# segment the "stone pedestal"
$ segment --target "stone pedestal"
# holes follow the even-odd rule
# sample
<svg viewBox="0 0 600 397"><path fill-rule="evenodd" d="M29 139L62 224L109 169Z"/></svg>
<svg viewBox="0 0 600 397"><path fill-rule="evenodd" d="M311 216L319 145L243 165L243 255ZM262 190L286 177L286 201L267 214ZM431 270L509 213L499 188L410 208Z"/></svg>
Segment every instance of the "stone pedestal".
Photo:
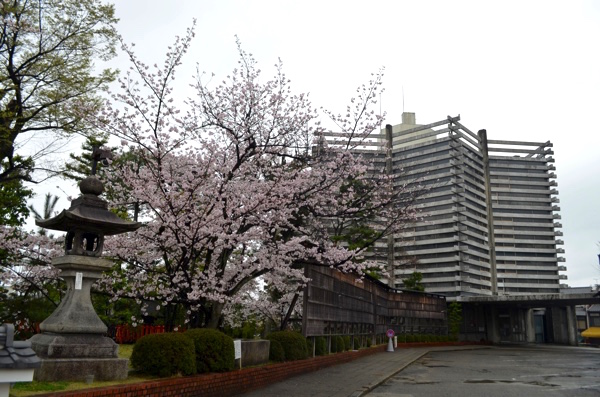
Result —
<svg viewBox="0 0 600 397"><path fill-rule="evenodd" d="M53 259L53 265L61 270L61 276L67 284L67 293L57 308L40 326L42 333L33 336L30 340L32 348L42 360L42 366L35 371L34 379L40 381L51 381L68 380L83 381L91 377L95 380L115 380L127 378L127 359L118 359L118 345L111 339L103 336L108 329L97 315L92 305L90 293L92 284L101 277L101 273L111 267L111 262L102 258L70 255Z"/></svg>
<svg viewBox="0 0 600 397"><path fill-rule="evenodd" d="M128 370L128 360L115 358L108 359L96 358L71 358L55 359L43 358L41 367L35 370L34 375L34 380L39 381L77 381L81 382L98 381L122 380L127 378Z"/></svg>

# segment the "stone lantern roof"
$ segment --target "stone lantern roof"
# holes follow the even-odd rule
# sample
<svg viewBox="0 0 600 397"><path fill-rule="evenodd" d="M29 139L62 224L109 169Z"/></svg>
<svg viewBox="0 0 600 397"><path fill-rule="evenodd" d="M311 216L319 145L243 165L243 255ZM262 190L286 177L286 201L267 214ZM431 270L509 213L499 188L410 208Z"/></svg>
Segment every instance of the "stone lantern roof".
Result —
<svg viewBox="0 0 600 397"><path fill-rule="evenodd" d="M105 235L114 235L136 230L142 225L138 222L134 222L122 219L108 209L108 203L98 196L105 190L103 184L95 175L98 161L107 159L112 157L110 151L95 148L93 154L92 174L80 182L81 196L73 200L69 209L63 211L55 217L48 219L35 221L38 226L49 229L67 232L65 243L65 254L70 255L75 255L97 257L101 256Z"/></svg>
<svg viewBox="0 0 600 397"><path fill-rule="evenodd" d="M82 195L73 201L69 209L63 211L55 217L49 219L36 221L36 225L48 229L68 232L78 228L91 231L101 232L105 235L114 235L136 230L141 224L138 222L133 222L122 219L112 212L108 210L108 203L98 196L103 192L104 188L102 182L94 176L90 176L80 182L80 190Z"/></svg>

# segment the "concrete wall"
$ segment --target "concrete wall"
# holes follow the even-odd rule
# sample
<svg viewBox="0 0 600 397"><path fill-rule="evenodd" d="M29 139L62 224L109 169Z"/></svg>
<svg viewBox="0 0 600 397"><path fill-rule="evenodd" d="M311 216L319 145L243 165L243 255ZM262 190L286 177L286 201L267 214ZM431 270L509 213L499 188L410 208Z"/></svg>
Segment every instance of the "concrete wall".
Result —
<svg viewBox="0 0 600 397"><path fill-rule="evenodd" d="M270 340L241 340L241 359L242 361L241 366L246 367L264 364L268 363L269 359Z"/></svg>

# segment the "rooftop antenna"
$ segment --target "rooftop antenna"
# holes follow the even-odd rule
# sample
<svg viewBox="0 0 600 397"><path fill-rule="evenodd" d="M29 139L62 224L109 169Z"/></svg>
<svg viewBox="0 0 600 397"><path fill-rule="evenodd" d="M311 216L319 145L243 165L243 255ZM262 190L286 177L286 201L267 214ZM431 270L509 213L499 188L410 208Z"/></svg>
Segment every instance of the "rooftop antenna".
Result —
<svg viewBox="0 0 600 397"><path fill-rule="evenodd" d="M404 92L404 88L402 84L402 97L403 103L402 101L403 105L403 114L405 110Z"/></svg>

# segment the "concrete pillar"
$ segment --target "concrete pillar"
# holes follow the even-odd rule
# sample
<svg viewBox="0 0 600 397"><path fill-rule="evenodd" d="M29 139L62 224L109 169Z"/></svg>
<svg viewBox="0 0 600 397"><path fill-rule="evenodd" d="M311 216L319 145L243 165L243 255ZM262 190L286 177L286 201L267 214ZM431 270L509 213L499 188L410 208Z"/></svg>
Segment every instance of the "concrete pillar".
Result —
<svg viewBox="0 0 600 397"><path fill-rule="evenodd" d="M568 345L576 346L578 345L577 336L577 324L576 317L575 306L567 306L566 309L567 319Z"/></svg>
<svg viewBox="0 0 600 397"><path fill-rule="evenodd" d="M493 343L500 343L500 336L498 326L498 315L496 307L490 306L488 310L484 309L486 314L485 318L486 320L486 325L487 339Z"/></svg>
<svg viewBox="0 0 600 397"><path fill-rule="evenodd" d="M550 342L560 344L567 344L566 327L566 321L564 321L564 309L561 307L550 307L551 317L551 322L550 327L552 328L553 338Z"/></svg>
<svg viewBox="0 0 600 397"><path fill-rule="evenodd" d="M494 296L498 295L498 291L497 268L496 264L495 241L493 215L493 209L491 190L491 182L489 162L488 148L487 131L484 129L478 131L478 135L481 146L481 152L483 163L483 169L485 185L487 219L488 237L488 244L490 259L490 271L491 291Z"/></svg>
<svg viewBox="0 0 600 397"><path fill-rule="evenodd" d="M536 340L535 329L533 310L534 309L527 309L525 315L525 331L526 341L529 343L535 343Z"/></svg>
<svg viewBox="0 0 600 397"><path fill-rule="evenodd" d="M574 345L576 343L575 332L575 316L570 313L571 312L570 307L551 307L552 316L551 318L554 337L553 343ZM572 317L572 320L569 318Z"/></svg>

